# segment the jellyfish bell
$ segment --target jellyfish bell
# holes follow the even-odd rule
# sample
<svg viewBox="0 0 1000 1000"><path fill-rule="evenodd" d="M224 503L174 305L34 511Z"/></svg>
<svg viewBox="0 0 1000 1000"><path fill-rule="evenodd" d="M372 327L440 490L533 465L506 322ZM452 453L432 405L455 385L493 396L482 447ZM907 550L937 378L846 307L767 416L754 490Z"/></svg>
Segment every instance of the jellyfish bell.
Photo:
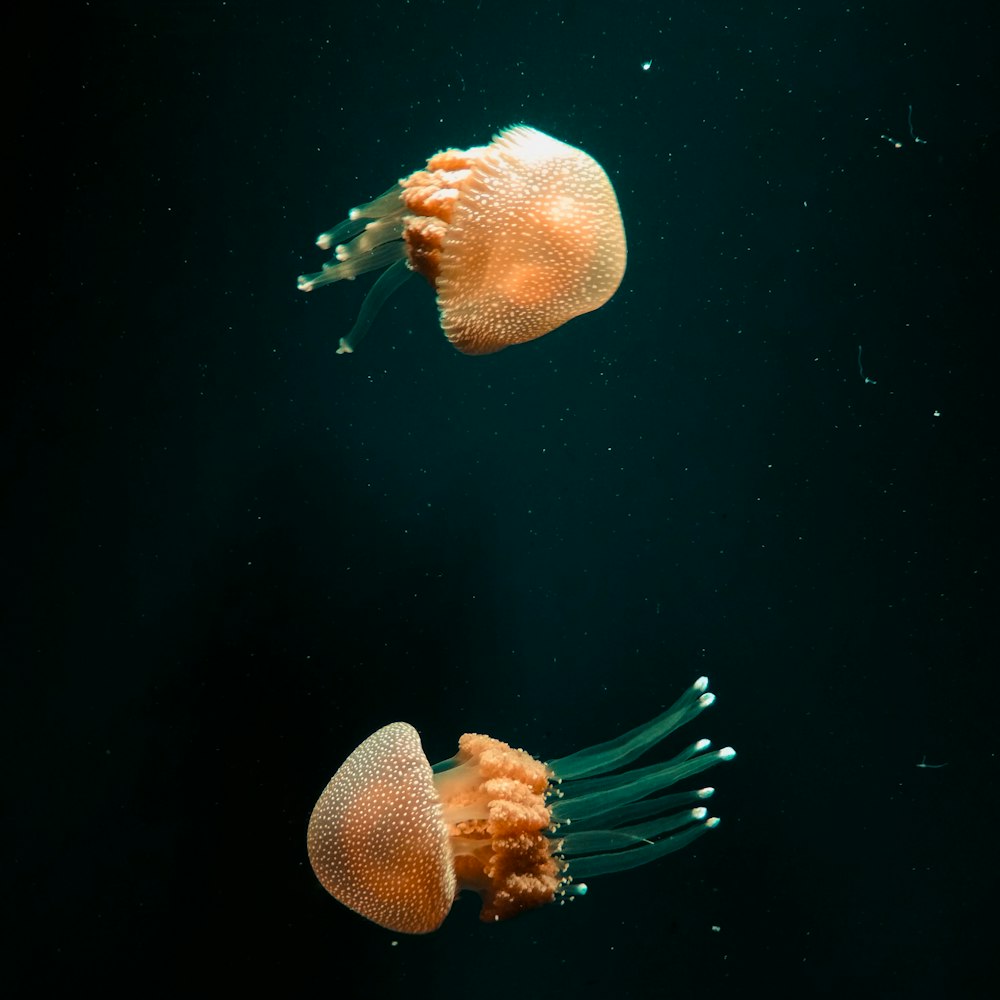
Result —
<svg viewBox="0 0 1000 1000"><path fill-rule="evenodd" d="M551 902L585 894L588 886L580 880L636 867L678 850L720 823L703 806L715 789L705 788L660 794L669 787L736 755L730 746L713 752L708 740L698 740L670 760L631 770L622 769L714 702L703 676L669 709L647 723L609 741L546 763L487 735L463 734L457 755L432 767L424 754L417 731L407 723L391 723L370 736L347 759L324 789L311 815L307 835L309 859L320 882L340 902L387 929L404 933L427 933L440 927L460 890L476 891L482 898L481 920L499 921Z"/></svg>
<svg viewBox="0 0 1000 1000"><path fill-rule="evenodd" d="M371 271L386 268L365 299L354 327L340 342L338 353L351 353L365 335L383 302L413 271L422 275L436 291L442 329L451 343L465 354L489 354L539 337L607 302L620 285L626 265L626 240L616 195L607 174L591 156L532 127L516 126L502 130L489 145L436 153L426 164L370 203L352 209L347 220L317 238L317 246L335 251L321 272L299 276L298 288L305 291Z"/></svg>

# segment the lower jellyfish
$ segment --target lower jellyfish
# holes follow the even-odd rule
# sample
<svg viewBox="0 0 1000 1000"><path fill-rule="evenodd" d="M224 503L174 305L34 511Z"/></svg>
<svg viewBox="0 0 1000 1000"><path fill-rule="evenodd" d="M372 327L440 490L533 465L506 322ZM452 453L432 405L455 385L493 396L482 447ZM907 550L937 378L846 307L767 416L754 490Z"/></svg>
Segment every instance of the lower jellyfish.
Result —
<svg viewBox="0 0 1000 1000"><path fill-rule="evenodd" d="M702 804L715 792L711 787L661 794L676 783L736 756L731 747L711 751L709 740L698 740L670 760L631 770L621 770L714 702L706 677L699 678L670 708L651 721L609 741L546 763L487 735L463 734L457 755L432 767L423 752L417 731L406 722L388 724L364 741L335 773L314 807L308 829L308 852L313 869L324 888L345 905L389 930L422 934L439 928L459 891L474 890L482 896L481 920L498 921L556 900L585 894L588 886L580 880L640 866L683 847L720 823Z"/></svg>

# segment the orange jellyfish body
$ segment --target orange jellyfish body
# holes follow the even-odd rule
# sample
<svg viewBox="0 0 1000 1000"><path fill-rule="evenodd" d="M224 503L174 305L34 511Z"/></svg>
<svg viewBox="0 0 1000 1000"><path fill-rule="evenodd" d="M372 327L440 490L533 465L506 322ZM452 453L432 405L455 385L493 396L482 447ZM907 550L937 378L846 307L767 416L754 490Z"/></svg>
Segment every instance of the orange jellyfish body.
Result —
<svg viewBox="0 0 1000 1000"><path fill-rule="evenodd" d="M403 933L426 933L439 928L460 890L475 890L482 898L481 920L498 921L561 898L583 895L587 888L578 878L637 867L683 846L718 824L701 803L715 791L707 787L663 796L655 793L736 754L730 747L707 753L708 740L697 741L670 761L613 774L715 701L701 677L672 707L652 721L617 738L547 764L490 736L464 734L454 757L432 768L424 755L417 730L403 721L387 725L362 742L333 776L312 811L307 836L309 859L320 882L337 900L383 927Z"/></svg>
<svg viewBox="0 0 1000 1000"><path fill-rule="evenodd" d="M552 822L544 799L549 779L544 764L490 737L468 734L460 737L459 765L436 779L423 753L418 734L412 726L401 722L382 727L355 750L326 787L314 810L308 829L309 857L320 881L339 901L386 928L411 934L433 931L443 922L459 889L472 889L483 894L483 920L499 919L554 899L564 865L552 855L552 847L545 832Z"/></svg>
<svg viewBox="0 0 1000 1000"><path fill-rule="evenodd" d="M376 310L409 270L422 274L436 291L442 328L453 345L466 354L486 354L542 336L579 315L597 309L609 300L622 281L626 262L626 241L617 199L606 173L590 155L530 127L518 126L501 131L488 146L442 151L380 198L351 212L348 220L316 240L321 247L335 246L336 256L320 273L300 276L299 287L304 291L394 263L375 286L354 329L341 343L341 352L351 352L367 331Z"/></svg>

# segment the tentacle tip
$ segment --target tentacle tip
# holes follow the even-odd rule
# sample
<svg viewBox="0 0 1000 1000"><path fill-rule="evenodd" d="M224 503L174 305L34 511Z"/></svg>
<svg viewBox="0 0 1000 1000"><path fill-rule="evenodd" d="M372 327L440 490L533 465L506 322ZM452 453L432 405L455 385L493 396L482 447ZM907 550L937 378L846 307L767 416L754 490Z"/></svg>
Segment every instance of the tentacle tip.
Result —
<svg viewBox="0 0 1000 1000"><path fill-rule="evenodd" d="M715 791L715 787L708 786L697 791L698 798L703 799L707 799L714 795Z"/></svg>
<svg viewBox="0 0 1000 1000"><path fill-rule="evenodd" d="M715 694L710 692L702 694L698 700L699 709L704 709L710 707L715 702L716 698Z"/></svg>
<svg viewBox="0 0 1000 1000"><path fill-rule="evenodd" d="M323 233L318 236L316 240L316 246L324 250L330 249L331 245L330 233Z"/></svg>
<svg viewBox="0 0 1000 1000"><path fill-rule="evenodd" d="M704 826L708 829L715 829L720 824L721 820L719 817L710 817L705 821Z"/></svg>
<svg viewBox="0 0 1000 1000"><path fill-rule="evenodd" d="M737 755L735 749L730 746L727 746L716 752L720 760L726 761L734 759Z"/></svg>
<svg viewBox="0 0 1000 1000"><path fill-rule="evenodd" d="M315 286L314 281L309 276L301 275L297 280L297 289L308 293L313 290Z"/></svg>
<svg viewBox="0 0 1000 1000"><path fill-rule="evenodd" d="M340 338L338 348L336 352L338 354L348 354L353 353L353 349L347 342L345 338Z"/></svg>
<svg viewBox="0 0 1000 1000"><path fill-rule="evenodd" d="M692 686L695 691L700 693L706 691L709 685L709 679L705 676L701 676L696 680Z"/></svg>

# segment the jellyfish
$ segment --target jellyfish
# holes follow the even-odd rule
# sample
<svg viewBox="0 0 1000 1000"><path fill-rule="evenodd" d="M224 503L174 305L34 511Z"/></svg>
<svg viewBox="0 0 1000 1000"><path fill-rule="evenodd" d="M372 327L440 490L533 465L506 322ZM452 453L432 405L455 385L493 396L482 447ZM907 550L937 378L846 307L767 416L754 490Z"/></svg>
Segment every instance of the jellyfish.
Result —
<svg viewBox="0 0 1000 1000"><path fill-rule="evenodd" d="M368 331L381 305L412 271L421 274L436 291L442 329L450 342L465 355L489 354L539 337L607 302L620 285L626 265L626 240L616 195L605 170L588 154L529 126L504 128L487 146L444 150L373 201L350 210L348 219L317 238L319 248L334 249L334 256L319 273L300 275L297 288L305 291L371 271L386 268L367 294L353 329L339 341L338 353L352 353Z"/></svg>
<svg viewBox="0 0 1000 1000"><path fill-rule="evenodd" d="M714 702L706 677L701 677L668 709L649 722L611 740L546 763L487 735L464 734L456 756L431 767L423 751L417 731L404 721L386 725L361 743L333 776L317 802L308 825L307 844L311 865L322 886L340 902L390 931L418 934L439 928L460 890L472 890L481 896L480 919L494 923L547 904L585 895L589 878L638 867L684 847L720 822L702 804L715 792L711 787L661 794L669 787L736 755L731 747L711 751L709 740L700 739L668 761L630 770L624 768Z"/></svg>

